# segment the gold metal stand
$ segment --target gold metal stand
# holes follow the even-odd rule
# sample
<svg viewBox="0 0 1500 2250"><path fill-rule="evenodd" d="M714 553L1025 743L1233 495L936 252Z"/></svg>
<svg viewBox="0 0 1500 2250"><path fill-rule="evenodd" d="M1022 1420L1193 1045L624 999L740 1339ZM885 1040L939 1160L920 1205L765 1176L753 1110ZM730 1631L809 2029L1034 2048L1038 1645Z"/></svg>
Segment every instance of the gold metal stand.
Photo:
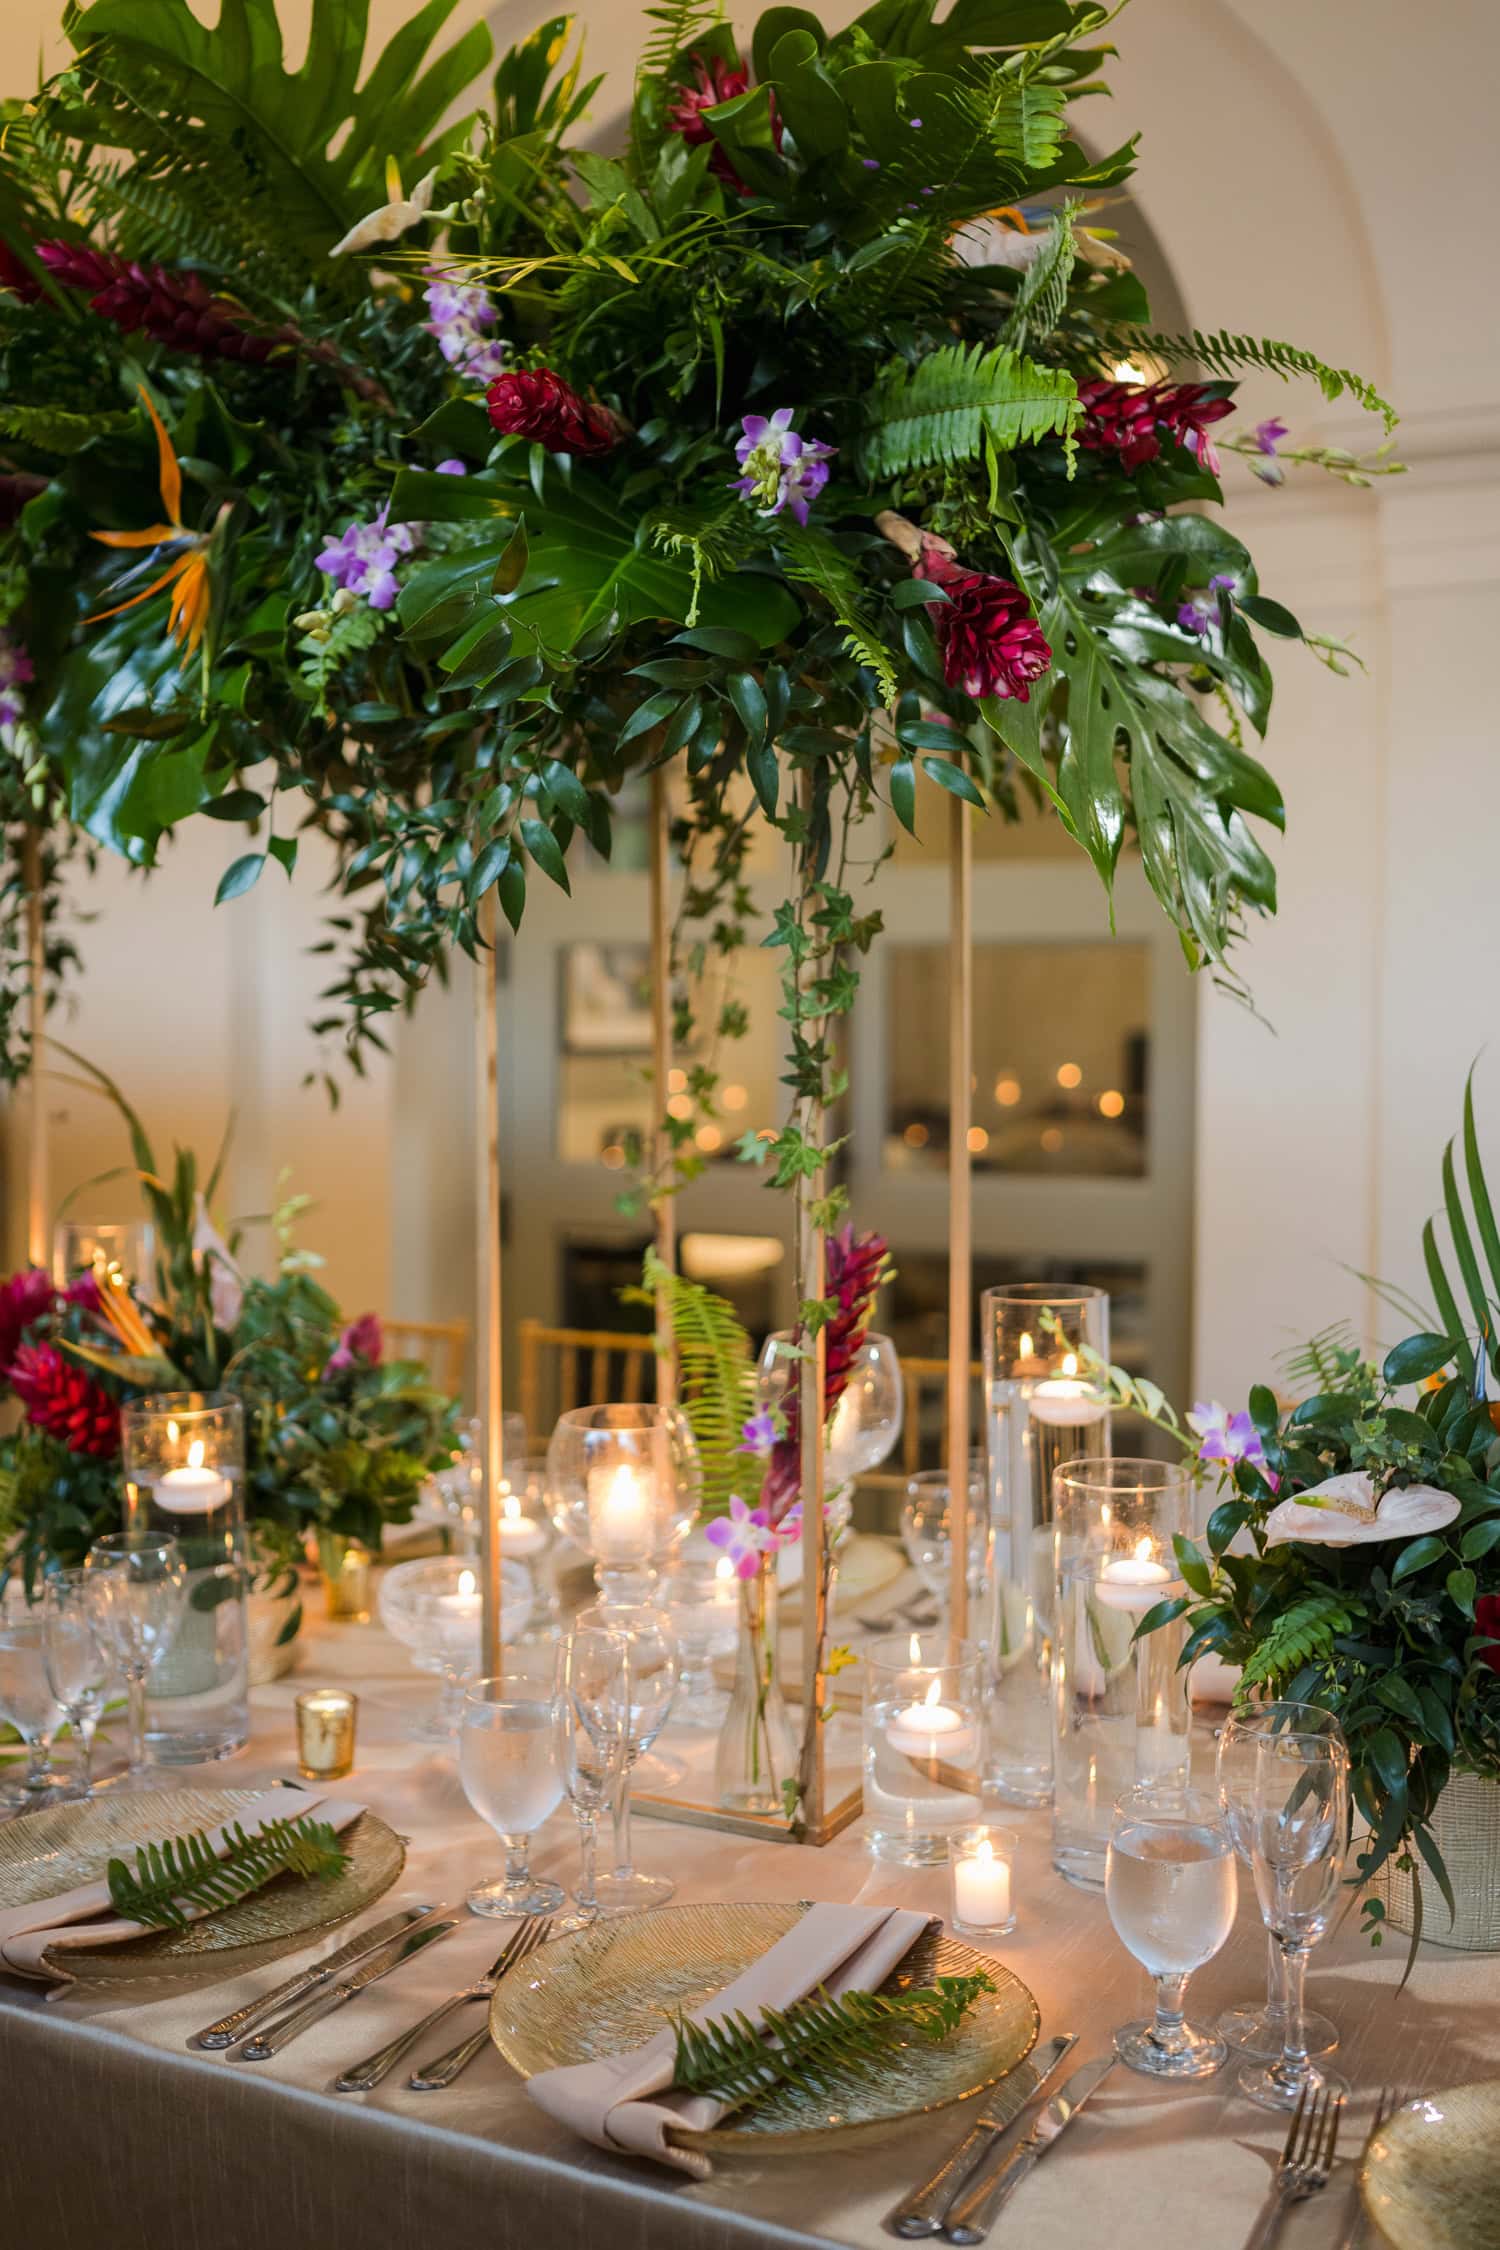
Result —
<svg viewBox="0 0 1500 2250"><path fill-rule="evenodd" d="M950 880L949 977L950 1008L949 1145L949 1292L946 1444L951 1550L950 1620L953 1637L965 1637L968 1624L968 1545L972 1283L971 1155L969 1136L972 1113L972 835L968 807L955 796L949 806Z"/></svg>
<svg viewBox="0 0 1500 2250"><path fill-rule="evenodd" d="M670 826L665 769L658 767L650 776L651 841L650 846L650 941L654 1130L651 1168L656 1190L654 1202L655 1245L658 1258L667 1270L676 1271L676 1201L670 1182L672 1151L666 1123L673 1044L672 946L669 908ZM656 1396L659 1405L675 1404L678 1372L666 1290L660 1289L656 1306Z"/></svg>
<svg viewBox="0 0 1500 2250"><path fill-rule="evenodd" d="M500 1112L498 1074L498 982L496 898L492 888L480 906L480 945L475 968L476 1032L476 1199L480 1224L476 1366L478 1402L484 1433L484 1498L480 1560L483 1596L481 1669L488 1676L500 1670L502 1585L499 1489L503 1480Z"/></svg>
<svg viewBox="0 0 1500 2250"><path fill-rule="evenodd" d="M27 1240L29 1264L50 1271L49 1160L44 1070L45 1064L45 929L42 839L37 829L28 828L23 845L23 872L25 885L28 958L28 1018L30 1057L28 1096L28 1159Z"/></svg>

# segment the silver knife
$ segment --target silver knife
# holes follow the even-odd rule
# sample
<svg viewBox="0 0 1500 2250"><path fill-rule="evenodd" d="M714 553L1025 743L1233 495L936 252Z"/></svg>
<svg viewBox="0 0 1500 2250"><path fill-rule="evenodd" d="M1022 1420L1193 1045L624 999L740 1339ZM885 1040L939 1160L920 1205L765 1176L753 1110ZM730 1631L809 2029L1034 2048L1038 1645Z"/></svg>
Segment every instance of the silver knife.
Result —
<svg viewBox="0 0 1500 2250"><path fill-rule="evenodd" d="M1079 2068L1041 2112L1035 2125L996 2169L986 2171L963 2191L948 2213L944 2230L950 2241L968 2246L983 2241L1004 2203L1031 2171L1115 2065L1116 2057L1111 2054Z"/></svg>
<svg viewBox="0 0 1500 2250"><path fill-rule="evenodd" d="M351 1975L322 1990L248 2040L240 2051L243 2059L255 2061L272 2058L305 2029L430 1945L449 1935L464 1917L461 1908L444 1908L440 1917L428 1918L411 1929L406 1936L373 1957Z"/></svg>
<svg viewBox="0 0 1500 2250"><path fill-rule="evenodd" d="M271 1991L243 2005L192 2036L186 2044L200 2049L221 2050L236 2044L260 2020L299 2001L331 1980L339 1971L349 1968L398 1938L406 1929L437 1911L431 1903L421 1903L404 1908L355 1935L326 1958L286 1980Z"/></svg>
<svg viewBox="0 0 1500 2250"><path fill-rule="evenodd" d="M908 2240L936 2235L955 2196L981 2160L1077 2044L1077 2034L1065 2034L1039 2044L1027 2060L992 2089L972 2129L934 2174L911 2192L887 2215L887 2227Z"/></svg>

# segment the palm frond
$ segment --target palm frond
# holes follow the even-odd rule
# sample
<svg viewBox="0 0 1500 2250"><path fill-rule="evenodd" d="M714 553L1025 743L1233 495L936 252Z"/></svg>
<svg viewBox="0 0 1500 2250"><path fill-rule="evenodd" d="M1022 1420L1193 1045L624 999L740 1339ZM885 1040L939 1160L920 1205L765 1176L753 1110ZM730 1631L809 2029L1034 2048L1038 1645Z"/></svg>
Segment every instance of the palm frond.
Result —
<svg viewBox="0 0 1500 2250"><path fill-rule="evenodd" d="M110 1902L118 1914L155 1927L182 1928L192 1914L222 1910L284 1873L326 1881L343 1872L348 1857L336 1831L327 1822L275 1819L251 1836L236 1822L226 1829L227 1850L217 1857L205 1830L136 1847L134 1875L121 1858L110 1859L107 1874Z"/></svg>
<svg viewBox="0 0 1500 2250"><path fill-rule="evenodd" d="M1004 346L956 345L939 348L910 371L902 361L889 363L878 378L867 409L859 450L862 467L872 480L886 480L918 468L967 462L978 458L986 438L1002 452L1055 435L1063 438L1071 459L1072 434L1081 416L1074 380L1065 370L1041 367Z"/></svg>
<svg viewBox="0 0 1500 2250"><path fill-rule="evenodd" d="M1128 357L1139 355L1169 363L1193 360L1208 374L1227 380L1252 367L1287 380L1297 377L1314 379L1330 403L1347 393L1366 410L1381 415L1387 434L1396 426L1398 414L1362 375L1327 364L1317 354L1291 344L1221 331L1207 334L1196 330L1187 335L1161 334L1133 328L1111 330L1110 343Z"/></svg>
<svg viewBox="0 0 1500 2250"><path fill-rule="evenodd" d="M679 1363L681 1402L698 1448L701 1471L700 1515L708 1518L726 1512L732 1494L753 1506L758 1498L764 1463L743 1446L744 1425L755 1409L754 1357L749 1337L728 1301L667 1268L652 1251L646 1253L643 1288L624 1292L627 1300L652 1302L663 1291Z"/></svg>
<svg viewBox="0 0 1500 2250"><path fill-rule="evenodd" d="M935 1985L887 1994L853 1990L833 1999L822 1988L787 2010L763 2009L758 2025L739 2010L699 2025L680 2013L672 2017L677 2043L673 2085L680 2089L709 2096L732 2110L746 2106L791 2083L820 2096L881 2069L889 2060L893 2047L912 2039L935 2045L956 2029L983 1993L995 1990L992 1978L981 1972L965 1977L940 1977Z"/></svg>

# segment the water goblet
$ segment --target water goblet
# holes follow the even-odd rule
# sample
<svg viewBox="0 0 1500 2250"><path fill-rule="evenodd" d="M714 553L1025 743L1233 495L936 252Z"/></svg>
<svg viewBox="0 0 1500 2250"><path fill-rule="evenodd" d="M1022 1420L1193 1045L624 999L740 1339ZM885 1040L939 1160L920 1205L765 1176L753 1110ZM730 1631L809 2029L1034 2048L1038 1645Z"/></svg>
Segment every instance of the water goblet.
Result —
<svg viewBox="0 0 1500 2250"><path fill-rule="evenodd" d="M615 1867L595 1884L600 1911L607 1914L635 1911L663 1903L672 1896L676 1886L666 1878L648 1875L634 1868L631 1859L630 1798L631 1769L654 1743L672 1707L678 1680L678 1657L675 1639L662 1612L646 1608L602 1603L580 1613L574 1628L597 1628L622 1635L627 1644L624 1689L627 1742L625 1759L613 1799Z"/></svg>
<svg viewBox="0 0 1500 2250"><path fill-rule="evenodd" d="M565 1897L559 1885L534 1877L529 1865L530 1837L560 1804L563 1791L553 1724L551 1692L527 1670L509 1670L471 1683L464 1694L460 1722L459 1771L462 1788L472 1808L493 1828L506 1848L505 1875L473 1886L466 1895L470 1911L481 1915L518 1917L552 1914Z"/></svg>
<svg viewBox="0 0 1500 2250"><path fill-rule="evenodd" d="M51 1741L64 1715L54 1695L45 1669L41 1605L28 1604L18 1597L0 1604L0 1722L13 1725L27 1752L27 1770L22 1780L0 1787L0 1810L32 1810L74 1794L66 1778L49 1764Z"/></svg>
<svg viewBox="0 0 1500 2250"><path fill-rule="evenodd" d="M674 1721L677 1726L719 1731L728 1713L730 1696L714 1682L713 1658L733 1654L741 1631L739 1583L733 1561L694 1536L687 1550L667 1561L655 1598L677 1641L680 1664Z"/></svg>
<svg viewBox="0 0 1500 2250"><path fill-rule="evenodd" d="M78 1747L77 1796L87 1799L94 1791L92 1765L95 1732L104 1707L113 1665L102 1622L99 1579L80 1566L55 1572L43 1583L42 1638L44 1668L52 1692L67 1718Z"/></svg>
<svg viewBox="0 0 1500 2250"><path fill-rule="evenodd" d="M629 1642L624 1635L598 1627L576 1627L557 1648L553 1716L560 1776L578 1823L581 1873L574 1897L582 1915L592 1921L601 1910L596 1888L596 1845L599 1814L614 1801L625 1776L629 1749Z"/></svg>
<svg viewBox="0 0 1500 2250"><path fill-rule="evenodd" d="M1327 1933L1337 1908L1349 1831L1350 1806L1349 1755L1341 1739L1320 1733L1281 1732L1264 1736L1254 1745L1252 1773L1237 1801L1236 1826L1243 1822L1262 1920L1280 1948L1283 1963L1285 2006L1282 2055L1266 2066L1244 2065L1239 2088L1256 2105L1275 2110L1293 2110L1306 2095L1323 2087L1348 2093L1348 2081L1325 2065L1311 2062L1303 2035L1305 1974L1311 1950Z"/></svg>
<svg viewBox="0 0 1500 2250"><path fill-rule="evenodd" d="M1189 1975L1219 1953L1233 1925L1237 1894L1235 1846L1216 1799L1188 1792L1137 1786L1116 1801L1106 1861L1105 1899L1116 1934L1155 1979L1155 2019L1128 2024L1114 2034L1115 2052L1129 2067L1148 2076L1178 2079L1208 2076L1221 2067L1229 2051L1222 2037L1185 2021L1183 2003Z"/></svg>
<svg viewBox="0 0 1500 2250"><path fill-rule="evenodd" d="M900 1436L904 1419L905 1396L898 1353L890 1336L870 1330L853 1358L843 1390L829 1413L825 1434L825 1492L831 1500L881 1464L892 1452ZM763 1344L757 1363L757 1409L785 1415L799 1381L803 1353L794 1330L772 1332Z"/></svg>
<svg viewBox="0 0 1500 2250"><path fill-rule="evenodd" d="M1242 1864L1251 1867L1248 1825L1238 1818L1241 1787L1254 1771L1254 1744L1267 1735L1290 1732L1321 1735L1342 1743L1342 1731L1332 1713L1316 1706L1279 1699L1232 1714L1220 1731L1217 1746L1218 1791ZM1228 2008L1218 2019L1216 2029L1244 2058L1272 2062L1283 2052L1285 2025L1282 1954L1276 1939L1267 1931L1267 1990L1264 2002L1249 2000ZM1302 2046L1313 2056L1334 2052L1340 2042L1337 2028L1326 2015L1305 2011L1301 2029Z"/></svg>
<svg viewBox="0 0 1500 2250"><path fill-rule="evenodd" d="M950 1485L947 1470L917 1472L908 1480L900 1520L901 1539L908 1558L944 1614L951 1595L951 1527L949 1501ZM982 1458L971 1462L968 1503L968 1591L972 1603L983 1596L991 1534Z"/></svg>
<svg viewBox="0 0 1500 2250"><path fill-rule="evenodd" d="M185 1565L177 1541L142 1529L100 1536L92 1544L84 1567L97 1587L98 1619L104 1639L126 1681L128 1704L128 1785L138 1785L148 1769L146 1742L147 1676L155 1659L174 1639L181 1619L186 1578Z"/></svg>

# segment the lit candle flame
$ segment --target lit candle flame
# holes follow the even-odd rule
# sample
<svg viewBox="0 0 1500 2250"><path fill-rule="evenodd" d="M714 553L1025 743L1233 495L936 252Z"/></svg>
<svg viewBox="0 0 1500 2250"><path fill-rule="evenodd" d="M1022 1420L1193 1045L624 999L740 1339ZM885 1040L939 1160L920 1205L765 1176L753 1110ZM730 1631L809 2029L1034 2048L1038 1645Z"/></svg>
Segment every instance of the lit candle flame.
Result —
<svg viewBox="0 0 1500 2250"><path fill-rule="evenodd" d="M460 1596L467 1597L472 1597L476 1589L476 1580L474 1572L465 1568L460 1574L458 1589Z"/></svg>
<svg viewBox="0 0 1500 2250"><path fill-rule="evenodd" d="M1077 1354L1070 1352L1065 1354L1062 1363L1062 1374L1066 1377L1076 1377L1079 1364Z"/></svg>
<svg viewBox="0 0 1500 2250"><path fill-rule="evenodd" d="M1139 1539L1135 1547L1134 1558L1139 1563L1148 1562L1153 1558L1154 1544L1151 1536L1147 1535Z"/></svg>
<svg viewBox="0 0 1500 2250"><path fill-rule="evenodd" d="M983 1838L980 1842L975 1856L978 1861L986 1865L992 1862L994 1857L993 1846L988 1838Z"/></svg>
<svg viewBox="0 0 1500 2250"><path fill-rule="evenodd" d="M201 1439L195 1439L189 1444L187 1464L190 1469L202 1469L205 1462L205 1442Z"/></svg>
<svg viewBox="0 0 1500 2250"><path fill-rule="evenodd" d="M731 1558L727 1555L720 1558L715 1565L715 1576L717 1580L727 1581L735 1577L735 1566Z"/></svg>
<svg viewBox="0 0 1500 2250"><path fill-rule="evenodd" d="M180 1431L175 1419L169 1419L167 1426L167 1438L170 1443L176 1444L180 1437Z"/></svg>
<svg viewBox="0 0 1500 2250"><path fill-rule="evenodd" d="M930 1708L936 1706L939 1700L942 1683L940 1677L935 1677L932 1681L924 1699L925 1705Z"/></svg>
<svg viewBox="0 0 1500 2250"><path fill-rule="evenodd" d="M1022 1331L1019 1341L1019 1358L1024 1359L1031 1358L1034 1354L1033 1340L1030 1332Z"/></svg>
<svg viewBox="0 0 1500 2250"><path fill-rule="evenodd" d="M910 1660L913 1665L920 1665L921 1659L920 1636L914 1631L910 1638Z"/></svg>
<svg viewBox="0 0 1500 2250"><path fill-rule="evenodd" d="M519 1497L514 1495L507 1495L503 1501L503 1514L506 1521L514 1523L519 1520L521 1513L521 1503Z"/></svg>

